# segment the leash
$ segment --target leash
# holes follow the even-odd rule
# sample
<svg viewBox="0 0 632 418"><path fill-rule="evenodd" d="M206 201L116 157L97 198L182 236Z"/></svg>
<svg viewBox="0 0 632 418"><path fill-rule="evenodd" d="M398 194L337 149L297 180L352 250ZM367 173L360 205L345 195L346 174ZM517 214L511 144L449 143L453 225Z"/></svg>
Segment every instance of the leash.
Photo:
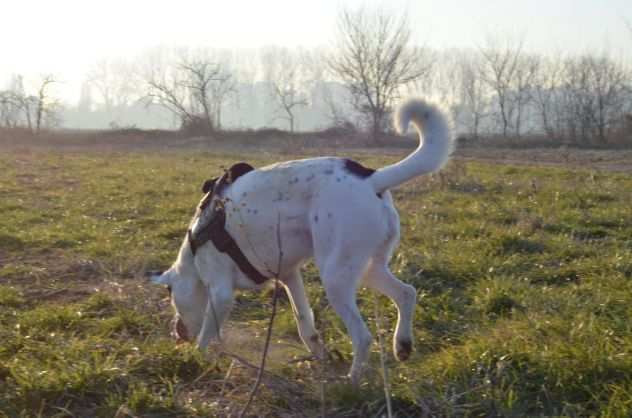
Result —
<svg viewBox="0 0 632 418"><path fill-rule="evenodd" d="M260 385L263 376L272 333L273 324L276 314L277 309L278 293L279 289L278 278L274 278L275 284L272 302L272 309L268 325L268 328L262 356L255 383L252 388L247 402L239 414L239 418L243 418L247 412L253 401Z"/></svg>
<svg viewBox="0 0 632 418"><path fill-rule="evenodd" d="M198 248L211 241L219 252L227 254L244 274L257 284L261 284L271 278L263 275L249 262L235 241L225 228L226 220L226 214L223 199L220 198L221 192L243 174L253 170L253 167L245 163L238 163L225 172L222 177L209 180L203 185L203 190L206 194L198 207L196 218L210 205L213 212L210 220L195 233L189 228L187 232L187 238L194 257ZM262 380L270 344L273 326L277 311L279 287L279 278L283 257L283 253L280 229L281 214L278 214L276 235L279 255L276 273L274 277L274 288L271 312L261 360L256 380L252 388L247 402L241 411L238 417L243 418L252 404ZM219 337L219 326L215 307L211 296L208 301L215 320L216 329Z"/></svg>
<svg viewBox="0 0 632 418"><path fill-rule="evenodd" d="M240 413L239 418L243 418L253 401L261 382L264 371L268 351L271 337L273 324L276 315L279 286L279 278L283 257L282 244L280 230L280 213L278 214L277 231L277 242L279 253L276 276L274 280L275 282L272 304L272 311L270 317L265 343L260 366L258 371L257 378L250 393L248 401Z"/></svg>

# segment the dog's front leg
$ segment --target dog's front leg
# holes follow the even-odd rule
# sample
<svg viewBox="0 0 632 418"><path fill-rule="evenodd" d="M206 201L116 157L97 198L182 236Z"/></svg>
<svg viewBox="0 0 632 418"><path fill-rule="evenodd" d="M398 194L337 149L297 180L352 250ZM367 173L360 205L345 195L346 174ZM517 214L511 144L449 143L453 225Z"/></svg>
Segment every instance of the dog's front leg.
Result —
<svg viewBox="0 0 632 418"><path fill-rule="evenodd" d="M291 302L299 334L302 340L311 353L315 355L319 358L324 358L325 354L325 348L315 327L313 312L306 297L303 280L298 269L296 269L287 274L284 274L281 280Z"/></svg>
<svg viewBox="0 0 632 418"><path fill-rule="evenodd" d="M220 339L220 331L224 320L228 315L232 307L233 299L233 287L228 285L213 287L207 285L208 299L201 331L198 336L197 342L199 350L205 350L211 341Z"/></svg>

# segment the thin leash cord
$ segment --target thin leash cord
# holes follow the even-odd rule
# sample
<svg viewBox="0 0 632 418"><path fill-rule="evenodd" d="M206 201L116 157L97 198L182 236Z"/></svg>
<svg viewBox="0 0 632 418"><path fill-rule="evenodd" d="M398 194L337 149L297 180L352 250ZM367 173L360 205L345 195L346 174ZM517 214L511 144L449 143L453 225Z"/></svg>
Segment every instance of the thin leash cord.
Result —
<svg viewBox="0 0 632 418"><path fill-rule="evenodd" d="M251 391L247 402L239 414L239 418L243 418L244 417L253 401L259 387L263 376L270 342L272 333L273 324L276 314L279 289L279 279L283 257L283 253L280 230L280 222L281 216L279 212L278 216L277 229L277 242L279 253L277 272L275 279L274 294L273 293L272 308L266 338L263 351L260 365L255 383Z"/></svg>
<svg viewBox="0 0 632 418"><path fill-rule="evenodd" d="M382 375L384 388L384 392L388 418L392 418L393 416L388 370L385 360L386 356L384 348L384 341L381 312L379 305L379 298L377 293L374 298L374 312L376 323L378 342L380 350L380 364L382 371Z"/></svg>
<svg viewBox="0 0 632 418"><path fill-rule="evenodd" d="M279 281L275 277L275 284L272 305L272 309L269 321L267 333L262 356L255 383L252 388L247 402L239 414L239 418L243 418L247 412L253 401L260 385L264 371L272 333L273 323L276 315L277 303L278 299Z"/></svg>

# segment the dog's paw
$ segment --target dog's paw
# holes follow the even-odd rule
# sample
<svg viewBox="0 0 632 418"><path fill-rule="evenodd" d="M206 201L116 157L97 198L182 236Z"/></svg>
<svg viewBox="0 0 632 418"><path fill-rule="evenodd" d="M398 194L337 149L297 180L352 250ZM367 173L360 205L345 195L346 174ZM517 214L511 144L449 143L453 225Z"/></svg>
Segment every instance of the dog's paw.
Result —
<svg viewBox="0 0 632 418"><path fill-rule="evenodd" d="M356 389L360 387L361 380L362 374L361 370L355 370L352 368L346 377L349 383L352 387Z"/></svg>
<svg viewBox="0 0 632 418"><path fill-rule="evenodd" d="M401 341L397 341L395 349L395 356L398 361L406 361L410 356L412 352L412 341L408 340Z"/></svg>

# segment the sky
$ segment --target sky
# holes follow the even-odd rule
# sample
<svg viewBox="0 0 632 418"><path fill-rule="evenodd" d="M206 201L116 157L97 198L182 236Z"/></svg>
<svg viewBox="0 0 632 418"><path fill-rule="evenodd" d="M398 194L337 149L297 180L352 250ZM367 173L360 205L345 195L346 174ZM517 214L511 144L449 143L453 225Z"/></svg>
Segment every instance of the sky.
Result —
<svg viewBox="0 0 632 418"><path fill-rule="evenodd" d="M615 54L632 58L632 33L626 28L625 20L632 22L632 0L393 0L385 1L335 0L267 0L263 1L229 0L110 0L106 1L80 0L0 0L1 26L0 89L10 74L20 73L28 77L43 73L55 73L70 85L78 85L95 62L102 58L131 57L147 49L161 45L239 49L250 49L270 45L314 47L332 45L335 37L337 13L344 7L356 7L363 4L383 7L395 13L407 13L416 43L435 49L450 48L475 48L483 44L489 35L518 38L524 37L526 50L545 53L600 51L606 48Z"/></svg>

